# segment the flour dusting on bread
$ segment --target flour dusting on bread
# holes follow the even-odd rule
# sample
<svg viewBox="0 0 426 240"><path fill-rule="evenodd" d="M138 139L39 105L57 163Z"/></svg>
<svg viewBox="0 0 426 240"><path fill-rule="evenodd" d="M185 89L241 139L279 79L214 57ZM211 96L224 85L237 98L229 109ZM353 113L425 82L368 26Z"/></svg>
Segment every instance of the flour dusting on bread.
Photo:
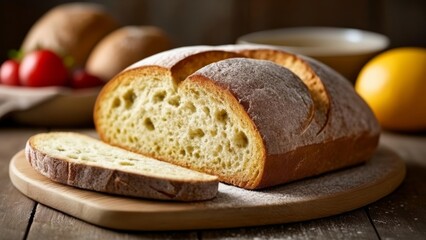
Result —
<svg viewBox="0 0 426 240"><path fill-rule="evenodd" d="M273 48L261 47L219 46L215 47L196 46L175 49L158 54L134 64L111 80L101 92L96 103L94 115L96 128L102 140L110 144L188 168L218 176L220 181L249 189L256 189L284 183L365 162L371 157L377 146L380 131L377 121L369 108L338 74L333 74L333 70L302 57ZM349 123L354 124L354 129L350 128Z"/></svg>

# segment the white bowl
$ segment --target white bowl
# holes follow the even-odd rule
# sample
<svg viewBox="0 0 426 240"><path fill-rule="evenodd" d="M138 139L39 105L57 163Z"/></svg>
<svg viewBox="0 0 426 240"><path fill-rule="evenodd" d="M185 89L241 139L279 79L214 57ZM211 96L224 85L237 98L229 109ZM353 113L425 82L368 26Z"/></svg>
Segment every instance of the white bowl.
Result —
<svg viewBox="0 0 426 240"><path fill-rule="evenodd" d="M312 57L332 67L349 79L349 80L354 81L362 66L372 57L389 46L389 40L386 36L376 33L357 29L326 27L299 27L295 28L288 28L271 30L256 32L241 36L237 40L237 44L250 44L271 45L281 47L288 51Z"/></svg>
<svg viewBox="0 0 426 240"><path fill-rule="evenodd" d="M93 107L100 89L100 87L83 89L73 89L62 87L43 87L39 88L19 87L13 87L0 85L0 117L6 117L23 124L33 126L56 127L64 127L87 126L92 125L93 121Z"/></svg>

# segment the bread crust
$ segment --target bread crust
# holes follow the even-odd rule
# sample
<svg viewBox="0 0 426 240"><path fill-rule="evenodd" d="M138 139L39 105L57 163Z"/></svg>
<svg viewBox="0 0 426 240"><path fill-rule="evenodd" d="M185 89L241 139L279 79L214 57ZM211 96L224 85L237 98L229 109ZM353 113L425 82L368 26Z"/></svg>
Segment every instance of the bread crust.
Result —
<svg viewBox="0 0 426 240"><path fill-rule="evenodd" d="M263 140L263 145L266 150L263 173L257 180L244 185L236 184L248 188L261 188L292 181L308 176L314 176L329 171L361 163L369 158L378 144L379 128L373 121L367 121L367 125L361 126L357 121L353 121L353 116L358 116L364 119L373 119L372 115L368 113L368 107L355 96L347 97L350 86L345 86L345 82L340 83L341 87L340 92L341 96L336 93L330 97L331 108L330 113L339 117L326 122L325 126L320 126L323 130L318 135L316 126L310 129L305 130L303 121L291 121L297 119L308 119L309 113L301 114L301 110L310 109L310 105L281 106L282 101L274 97L267 96L271 94L277 96L284 93L284 89L293 88L288 85L279 89L280 80L290 82L292 77L297 82L295 75L288 71L287 76L284 68L277 76L283 77L272 85L266 85L272 77L273 67L278 65L266 64L262 65L258 60L244 68L236 66L250 61L241 60L238 64L233 63L236 59L231 59L208 65L190 76L187 81L200 76L204 79L220 86L223 92L230 92L237 100L227 102L241 105L253 121ZM268 65L272 68L267 70L269 79L255 74L249 71L256 72L256 67L267 69ZM335 105L349 105L353 101L358 101L357 107L349 108L336 107ZM322 72L322 77L330 79L329 70L321 66ZM260 92L269 87L269 92L257 97L252 92ZM297 89L299 95L303 96L303 86L292 87ZM255 84L248 84L252 78L261 78L265 81L251 81ZM325 85L336 84L335 82L325 82ZM291 98L289 90L285 96ZM304 96L309 96L307 88ZM334 126L341 126L337 130ZM241 117L246 117L240 113Z"/></svg>
<svg viewBox="0 0 426 240"><path fill-rule="evenodd" d="M102 5L91 3L67 3L55 7L50 10L39 19L30 30L26 36L22 44L21 49L26 53L39 49L49 49L63 56L71 57L74 62L75 66L83 67L91 51L98 42L106 35L118 27L118 23L106 10Z"/></svg>
<svg viewBox="0 0 426 240"><path fill-rule="evenodd" d="M26 157L32 167L37 171L48 178L56 182L80 188L112 194L143 198L178 201L198 201L211 199L216 196L218 188L218 181L213 178L209 180L201 181L193 180L193 181L162 178L150 176L119 170L100 167L87 164L71 162L61 158L53 157L49 154L41 151L36 146L34 136L26 142L25 153Z"/></svg>
<svg viewBox="0 0 426 240"><path fill-rule="evenodd" d="M306 131L309 127L312 130L315 125L316 129L318 135L324 128L328 121L330 112L330 97L327 90L318 76L307 62L298 55L283 51L278 48L272 47L266 47L247 45L227 45L218 47L226 51L232 51L249 58L273 61L275 63L289 69L299 77L305 84L308 88L314 103L314 109L311 116L307 120Z"/></svg>
<svg viewBox="0 0 426 240"><path fill-rule="evenodd" d="M265 161L265 170L258 185L254 189L259 189L276 185L290 182L308 177L312 177L332 171L361 164L369 160L374 153L380 137L373 137L368 134L362 134L357 137L345 137L315 144L302 146L288 153L268 155Z"/></svg>
<svg viewBox="0 0 426 240"><path fill-rule="evenodd" d="M90 73L101 78L107 82L129 65L141 59L171 48L171 41L165 32L160 28L152 26L126 26L115 30L104 37L95 47L89 56L86 65L86 70Z"/></svg>
<svg viewBox="0 0 426 240"><path fill-rule="evenodd" d="M244 110L254 124L256 132L261 136L264 158L259 161L263 169L258 178L248 182L243 182L237 177L229 179L225 179L227 183L250 189L257 189L267 187L321 174L341 168L355 165L367 161L372 155L377 147L380 134L380 127L368 105L357 95L349 82L333 70L314 60L301 56L288 53L291 58L295 58L304 69L309 69L307 76L313 79L314 84L310 85L304 80L305 85L296 86L300 94L304 92L311 97L312 104L308 104L301 106L292 106L284 111L292 117L287 124L281 120L283 112L277 110L271 111L266 110L274 107L280 102L270 103L253 98L245 81L252 76L234 69L235 65L228 68L224 67L222 60L204 61L206 65L201 69L180 75L179 79L187 84L191 81L197 82L206 89L213 91L222 91L228 96L235 98L235 102ZM137 70L150 68L154 71L159 68L173 76L173 71L182 61L193 62L208 51L223 51L238 54L234 57L249 57L265 51L271 53L282 50L267 47L223 46L214 47L198 46L196 47L187 47L164 52L134 64L116 78L117 85L129 78L136 77ZM303 82L294 73L283 77L283 81L290 80ZM272 89L270 93L280 96L288 94L290 90L282 90ZM318 87L321 92L315 101L313 95ZM270 81L270 77L264 76L258 84ZM101 138L108 142L107 138L103 137L103 131L98 129ZM163 161L174 161L164 157L160 157ZM244 85L246 87L235 87L234 84ZM102 96L97 103L102 106ZM288 132L282 130L287 128L294 129ZM244 60L232 59L232 61L242 62ZM299 114L304 111L311 114ZM319 87L315 82L321 83ZM299 120L296 116L304 118Z"/></svg>

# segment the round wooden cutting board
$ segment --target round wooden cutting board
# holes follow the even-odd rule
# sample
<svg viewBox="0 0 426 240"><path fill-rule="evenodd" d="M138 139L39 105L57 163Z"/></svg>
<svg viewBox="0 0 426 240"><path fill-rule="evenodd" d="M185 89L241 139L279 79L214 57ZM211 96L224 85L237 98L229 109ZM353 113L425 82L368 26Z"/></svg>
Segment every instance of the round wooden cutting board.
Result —
<svg viewBox="0 0 426 240"><path fill-rule="evenodd" d="M48 179L32 169L26 159L23 151L16 154L10 162L9 171L11 180L15 187L29 198L75 217L96 225L109 228L127 230L174 230L223 228L260 225L283 223L307 220L333 215L348 211L364 206L381 198L393 191L402 181L405 175L405 166L403 161L389 149L379 148L373 158L365 164L280 186L258 191L246 190L223 184L219 184L219 193L215 199L207 201L187 203L149 200L123 197L105 194L76 188L56 183Z"/></svg>

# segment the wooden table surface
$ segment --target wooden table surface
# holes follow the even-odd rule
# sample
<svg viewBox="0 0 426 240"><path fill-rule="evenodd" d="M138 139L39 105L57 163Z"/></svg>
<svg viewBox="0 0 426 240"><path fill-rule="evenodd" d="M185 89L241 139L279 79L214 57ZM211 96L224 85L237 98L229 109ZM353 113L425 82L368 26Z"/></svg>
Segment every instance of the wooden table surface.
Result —
<svg viewBox="0 0 426 240"><path fill-rule="evenodd" d="M400 187L390 195L374 203L357 210L331 217L303 222L265 226L230 229L190 231L162 232L124 232L101 228L79 220L38 203L28 198L15 189L9 179L8 170L9 161L14 154L23 148L28 137L38 132L45 132L53 129L41 128L4 127L0 128L0 239L411 239L426 239L426 134L410 134L382 133L381 143L397 152L405 160L407 167L407 174L406 178ZM95 135L93 129L74 129L71 130Z"/></svg>

